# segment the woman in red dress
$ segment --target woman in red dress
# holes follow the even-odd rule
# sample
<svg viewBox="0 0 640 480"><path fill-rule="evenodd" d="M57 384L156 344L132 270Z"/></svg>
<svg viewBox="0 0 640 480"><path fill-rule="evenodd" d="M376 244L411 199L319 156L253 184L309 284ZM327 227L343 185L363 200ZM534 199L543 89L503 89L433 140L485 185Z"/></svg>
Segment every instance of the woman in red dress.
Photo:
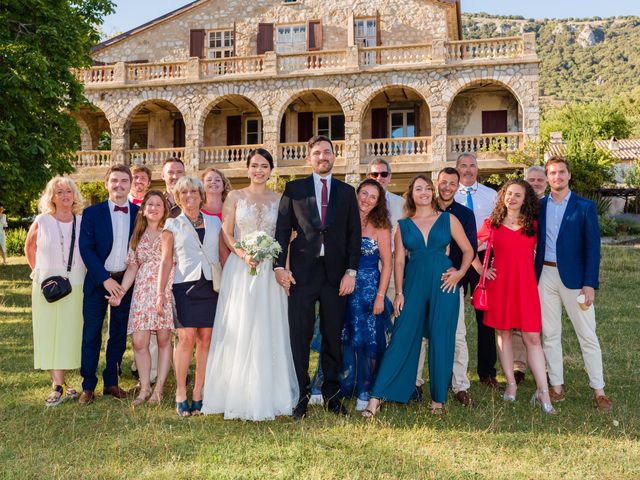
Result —
<svg viewBox="0 0 640 480"><path fill-rule="evenodd" d="M491 236L493 252L492 266L488 269L486 285L489 307L484 316L484 323L488 326L495 328L497 335L497 346L502 369L507 380L507 387L503 397L506 402L515 402L517 388L513 368L512 329L521 330L523 340L527 350L528 361L536 382L537 390L530 402L534 405L539 402L546 413L555 413L550 401L546 379L545 360L540 338L541 326L541 309L534 267L534 251L536 243L538 200L531 186L523 180L509 180L499 192L495 208L478 233L478 246L488 241ZM476 269L482 273L482 267L476 257Z"/></svg>

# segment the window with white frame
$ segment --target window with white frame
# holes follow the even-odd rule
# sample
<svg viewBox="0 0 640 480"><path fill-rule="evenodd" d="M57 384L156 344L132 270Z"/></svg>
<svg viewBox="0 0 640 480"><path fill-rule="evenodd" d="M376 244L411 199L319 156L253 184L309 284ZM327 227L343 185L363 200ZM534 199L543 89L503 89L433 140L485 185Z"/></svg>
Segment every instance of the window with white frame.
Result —
<svg viewBox="0 0 640 480"><path fill-rule="evenodd" d="M364 18L362 19L356 19L354 23L356 44L362 47L372 47L376 46L377 33L376 32L376 18Z"/></svg>
<svg viewBox="0 0 640 480"><path fill-rule="evenodd" d="M262 144L262 119L257 117L253 118L247 118L245 126L245 145L255 145Z"/></svg>
<svg viewBox="0 0 640 480"><path fill-rule="evenodd" d="M284 54L288 53L303 52L307 50L306 26L304 23L299 25L283 25L277 27L276 36L276 53Z"/></svg>
<svg viewBox="0 0 640 480"><path fill-rule="evenodd" d="M316 117L316 135L323 135L328 137L332 140L345 140L345 127L344 129L345 118L343 114L318 114Z"/></svg>
<svg viewBox="0 0 640 480"><path fill-rule="evenodd" d="M234 33L232 30L217 30L208 32L208 59L219 59L231 57L234 55L234 46L235 42Z"/></svg>

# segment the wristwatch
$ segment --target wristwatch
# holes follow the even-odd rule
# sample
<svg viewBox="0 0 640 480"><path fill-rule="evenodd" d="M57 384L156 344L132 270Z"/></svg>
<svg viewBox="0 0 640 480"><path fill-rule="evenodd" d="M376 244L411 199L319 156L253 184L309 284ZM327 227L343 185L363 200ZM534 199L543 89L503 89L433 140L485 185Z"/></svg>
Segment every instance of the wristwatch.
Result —
<svg viewBox="0 0 640 480"><path fill-rule="evenodd" d="M355 278L357 274L357 270L351 269L347 269L346 272L347 275L351 277Z"/></svg>

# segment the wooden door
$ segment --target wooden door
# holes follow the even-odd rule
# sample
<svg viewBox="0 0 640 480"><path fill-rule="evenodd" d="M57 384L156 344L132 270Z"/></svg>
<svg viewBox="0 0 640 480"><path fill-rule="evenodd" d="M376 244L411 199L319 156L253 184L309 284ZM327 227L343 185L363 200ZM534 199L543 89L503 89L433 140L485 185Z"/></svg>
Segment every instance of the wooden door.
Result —
<svg viewBox="0 0 640 480"><path fill-rule="evenodd" d="M496 111L482 111L482 134L503 133L507 133L507 110L498 110Z"/></svg>
<svg viewBox="0 0 640 480"><path fill-rule="evenodd" d="M227 116L227 146L236 145L240 145L242 141L241 128L241 118L243 117L239 116Z"/></svg>

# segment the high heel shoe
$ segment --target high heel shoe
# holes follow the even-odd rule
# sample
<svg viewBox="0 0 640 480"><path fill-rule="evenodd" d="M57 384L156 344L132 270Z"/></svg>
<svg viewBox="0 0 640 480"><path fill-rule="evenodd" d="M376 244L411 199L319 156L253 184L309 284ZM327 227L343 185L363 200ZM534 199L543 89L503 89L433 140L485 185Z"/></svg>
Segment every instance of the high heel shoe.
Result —
<svg viewBox="0 0 640 480"><path fill-rule="evenodd" d="M512 395L505 392L503 395L503 401L508 402L515 402L516 400L516 392ZM516 382L511 382L507 383L507 389L511 386L517 386Z"/></svg>
<svg viewBox="0 0 640 480"><path fill-rule="evenodd" d="M548 390L542 390L540 391L536 390L531 399L531 404L534 408L539 403L543 412L547 414L553 415L557 414L557 412L551 403L546 403L541 400L539 395L548 392Z"/></svg>
<svg viewBox="0 0 640 480"><path fill-rule="evenodd" d="M378 400L378 402L376 406L371 409L367 407L361 413L364 418L368 420L372 420L380 411L382 407L383 401L382 399L372 398L368 401L371 402L371 400Z"/></svg>

